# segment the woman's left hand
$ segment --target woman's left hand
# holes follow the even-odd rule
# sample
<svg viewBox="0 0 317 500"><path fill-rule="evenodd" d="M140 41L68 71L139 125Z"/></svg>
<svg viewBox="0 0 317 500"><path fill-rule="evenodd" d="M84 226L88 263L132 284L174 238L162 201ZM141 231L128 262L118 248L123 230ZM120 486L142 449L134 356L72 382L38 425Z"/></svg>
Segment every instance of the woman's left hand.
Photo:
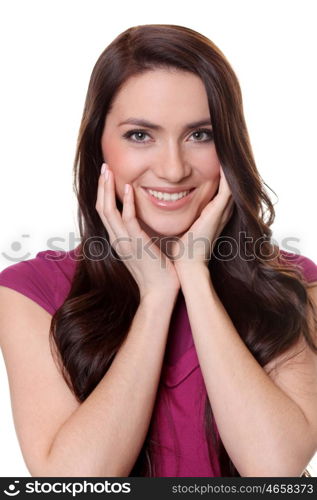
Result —
<svg viewBox="0 0 317 500"><path fill-rule="evenodd" d="M193 264L202 264L207 266L213 250L215 241L221 233L226 224L229 220L233 212L234 204L231 191L221 166L220 169L220 176L219 189L217 194L204 208L199 216L188 230L183 236L172 243L172 249L169 255L177 269L181 269L186 264L186 269Z"/></svg>

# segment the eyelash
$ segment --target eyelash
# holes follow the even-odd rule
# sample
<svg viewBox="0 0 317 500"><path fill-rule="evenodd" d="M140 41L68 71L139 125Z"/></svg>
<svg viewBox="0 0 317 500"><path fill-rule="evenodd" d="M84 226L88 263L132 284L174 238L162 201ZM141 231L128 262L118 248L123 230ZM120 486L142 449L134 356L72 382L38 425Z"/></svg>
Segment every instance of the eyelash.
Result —
<svg viewBox="0 0 317 500"><path fill-rule="evenodd" d="M124 138L133 142L140 143L147 143L144 141L140 141L131 139L131 136L138 133L149 135L145 130L135 129L136 130L131 130L122 135ZM194 141L195 142L209 142L213 140L213 131L209 129L196 129L192 134L192 135L196 133L205 133L208 135L208 139L203 141L202 140Z"/></svg>

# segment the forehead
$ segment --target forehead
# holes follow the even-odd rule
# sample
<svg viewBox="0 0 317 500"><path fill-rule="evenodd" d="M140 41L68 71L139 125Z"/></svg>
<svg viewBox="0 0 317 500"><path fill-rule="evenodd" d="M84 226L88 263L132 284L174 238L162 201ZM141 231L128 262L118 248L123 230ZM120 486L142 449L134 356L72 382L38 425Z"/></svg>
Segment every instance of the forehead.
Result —
<svg viewBox="0 0 317 500"><path fill-rule="evenodd" d="M112 105L111 112L108 114L121 120L130 116L142 116L156 121L169 115L176 114L183 117L185 121L190 121L196 118L198 119L202 116L209 115L209 108L207 95L203 81L195 74L175 69L155 69L130 77L124 84L114 99Z"/></svg>

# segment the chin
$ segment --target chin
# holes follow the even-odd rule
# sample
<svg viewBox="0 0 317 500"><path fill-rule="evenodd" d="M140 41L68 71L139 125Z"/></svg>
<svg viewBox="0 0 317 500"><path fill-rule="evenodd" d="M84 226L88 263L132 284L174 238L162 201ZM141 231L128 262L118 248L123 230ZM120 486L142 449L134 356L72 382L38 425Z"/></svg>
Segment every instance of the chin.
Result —
<svg viewBox="0 0 317 500"><path fill-rule="evenodd" d="M178 225L177 230L176 232L175 228L172 223L168 225L161 225L159 224L155 225L149 221L149 223L142 221L144 230L149 233L150 233L150 236L154 235L160 237L166 237L181 236L188 230L191 225L191 224L182 227Z"/></svg>

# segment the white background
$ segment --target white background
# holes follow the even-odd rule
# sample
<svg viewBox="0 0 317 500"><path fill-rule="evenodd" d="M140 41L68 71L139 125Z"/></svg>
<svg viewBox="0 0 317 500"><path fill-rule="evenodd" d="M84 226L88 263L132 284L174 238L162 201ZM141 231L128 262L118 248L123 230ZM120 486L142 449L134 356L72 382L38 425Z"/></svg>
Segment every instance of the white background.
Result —
<svg viewBox="0 0 317 500"><path fill-rule="evenodd" d="M283 238L296 238L292 245L299 252L317 262L317 251L315 225L316 205L316 151L317 81L315 68L317 39L314 10L315 1L267 0L180 1L156 2L142 0L113 2L95 0L13 1L2 1L0 14L1 70L0 116L1 136L0 213L1 221L0 270L17 261L34 257L37 252L49 248L48 237L61 237L60 248L67 250L76 246L69 235L77 231L75 198L72 189L72 167L78 131L90 74L99 55L117 35L129 27L142 24L177 24L192 28L210 38L224 53L237 75L242 89L245 114L256 162L262 178L277 193L278 199L269 191L275 204L276 221L272 227L275 240L284 248ZM11 410L7 378L3 360L0 355L0 476L29 476L17 441ZM313 473L317 477L317 456Z"/></svg>

